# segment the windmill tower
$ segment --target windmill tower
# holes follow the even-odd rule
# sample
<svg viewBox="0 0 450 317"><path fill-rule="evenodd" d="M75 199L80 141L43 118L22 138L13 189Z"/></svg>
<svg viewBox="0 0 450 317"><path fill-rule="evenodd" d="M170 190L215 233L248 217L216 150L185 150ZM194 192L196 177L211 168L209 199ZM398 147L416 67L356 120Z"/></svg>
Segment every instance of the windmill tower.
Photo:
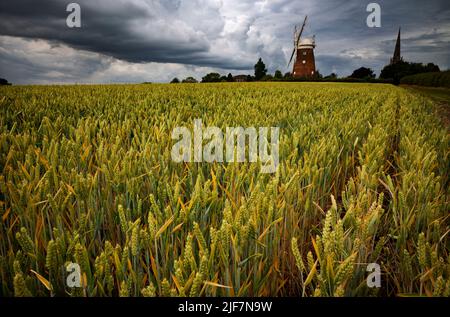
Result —
<svg viewBox="0 0 450 317"><path fill-rule="evenodd" d="M294 35L294 48L290 59L288 65L290 64L294 56L296 56L293 68L292 74L294 78L311 78L315 76L316 72L314 52L315 44L315 37L309 38L301 38L304 28L306 24L307 15L299 32L296 25Z"/></svg>

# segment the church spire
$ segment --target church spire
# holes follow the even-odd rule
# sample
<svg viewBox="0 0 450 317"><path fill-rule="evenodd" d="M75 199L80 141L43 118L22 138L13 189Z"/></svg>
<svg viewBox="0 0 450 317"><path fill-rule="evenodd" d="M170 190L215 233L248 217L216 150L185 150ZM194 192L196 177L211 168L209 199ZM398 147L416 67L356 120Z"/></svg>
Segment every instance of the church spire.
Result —
<svg viewBox="0 0 450 317"><path fill-rule="evenodd" d="M399 27L398 35L395 48L394 54L392 59L391 60L391 64L394 64L399 62L402 61L401 54L400 44L401 38L401 30Z"/></svg>

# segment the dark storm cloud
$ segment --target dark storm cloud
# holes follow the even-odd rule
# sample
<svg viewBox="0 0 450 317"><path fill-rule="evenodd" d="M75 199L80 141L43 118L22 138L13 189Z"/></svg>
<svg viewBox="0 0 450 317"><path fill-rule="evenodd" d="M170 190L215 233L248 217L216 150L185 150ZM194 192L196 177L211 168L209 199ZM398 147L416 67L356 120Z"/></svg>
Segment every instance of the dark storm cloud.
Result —
<svg viewBox="0 0 450 317"><path fill-rule="evenodd" d="M11 74L20 82L29 82L29 78L51 82L56 79L64 82L84 79L95 80L139 80L146 78L141 69L154 70L152 76L160 76L164 73L157 63L172 63L171 70L198 76L208 69L226 73L230 72L250 73L257 58L262 57L271 73L276 70L289 71L287 64L292 48L292 31L294 24L301 24L305 15L309 16L305 36L316 35L316 64L324 76L335 71L341 76L349 75L355 68L364 66L373 68L377 73L388 63L394 48L398 27L402 26L402 54L407 61L438 63L442 70L450 67L449 55L450 29L450 2L442 0L421 1L417 0L350 1L346 0L124 0L77 0L82 9L82 29L66 28L66 6L71 1L53 0L16 0L0 2L0 74ZM368 2L378 2L381 7L381 28L368 28L366 24ZM58 65L53 65L51 60L59 60ZM135 69L136 62L141 66Z"/></svg>
<svg viewBox="0 0 450 317"><path fill-rule="evenodd" d="M339 1L329 5L324 10L319 4L313 9L314 24L313 31L316 35L317 46L316 51L317 56L316 61L320 68L327 72L337 68L340 75L349 75L355 67L363 66L372 67L378 74L382 67L388 63L390 58L393 54L398 28L402 27L402 54L407 61L422 62L434 62L440 64L443 69L450 67L449 53L450 19L450 2L441 0L423 1L348 1L344 4ZM369 2L375 2L381 5L381 28L370 28L366 26L366 7ZM420 41L420 38L430 38L428 42Z"/></svg>
<svg viewBox="0 0 450 317"><path fill-rule="evenodd" d="M409 52L426 52L430 53L443 52L450 52L450 35L447 33L433 31L435 32L420 34L416 36L407 37L402 38L401 45L404 51ZM382 41L382 47L386 53L390 52L395 44L395 39L390 40Z"/></svg>
<svg viewBox="0 0 450 317"><path fill-rule="evenodd" d="M155 6L159 13L164 15L160 16L151 12L152 7L147 7L145 2L128 3L123 1L103 1L81 0L77 1L82 9L82 28L67 28L66 21L67 14L66 9L67 3L63 1L49 0L34 1L28 0L16 0L11 2L5 1L0 4L0 34L4 35L29 38L36 38L63 43L76 48L96 52L131 62L139 63L144 62L172 62L187 64L214 66L228 68L248 68L249 65L230 58L216 58L209 54L210 44L206 36L186 25L177 25L178 20L172 14L179 6L179 2L173 1L167 1L161 2L161 6Z"/></svg>

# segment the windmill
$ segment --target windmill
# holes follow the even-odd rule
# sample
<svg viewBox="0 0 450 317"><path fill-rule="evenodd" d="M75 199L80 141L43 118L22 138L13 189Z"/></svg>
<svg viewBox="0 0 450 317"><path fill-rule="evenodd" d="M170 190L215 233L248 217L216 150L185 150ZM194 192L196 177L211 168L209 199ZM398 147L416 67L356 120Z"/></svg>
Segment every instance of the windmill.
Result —
<svg viewBox="0 0 450 317"><path fill-rule="evenodd" d="M295 60L292 73L293 77L298 78L310 78L316 76L315 60L314 55L315 41L315 37L309 38L301 38L307 21L307 15L305 18L300 30L295 26L294 31L294 48L289 61L288 66L290 65L295 54Z"/></svg>

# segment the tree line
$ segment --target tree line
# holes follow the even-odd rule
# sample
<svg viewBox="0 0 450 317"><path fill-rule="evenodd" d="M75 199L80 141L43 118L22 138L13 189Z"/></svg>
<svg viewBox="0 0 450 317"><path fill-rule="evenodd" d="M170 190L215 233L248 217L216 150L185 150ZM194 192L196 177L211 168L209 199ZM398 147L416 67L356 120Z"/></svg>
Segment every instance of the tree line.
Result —
<svg viewBox="0 0 450 317"><path fill-rule="evenodd" d="M318 69L314 77L302 78L294 78L290 72L283 74L280 70L276 70L273 75L269 74L265 64L260 57L254 67L254 75L249 74L234 76L229 72L227 76L216 72L209 73L202 77L201 82L206 83L232 82L241 81L251 82L252 81L321 81L366 82L387 82L396 84L400 84L400 79L406 76L422 73L433 72L440 72L439 67L432 63L425 64L419 63L415 63L403 61L393 64L386 65L382 70L377 80L375 72L370 68L364 66L354 70L350 76L340 78L336 73L332 73L324 77ZM171 83L196 83L199 81L193 77L188 77L180 81L178 78L172 79Z"/></svg>

